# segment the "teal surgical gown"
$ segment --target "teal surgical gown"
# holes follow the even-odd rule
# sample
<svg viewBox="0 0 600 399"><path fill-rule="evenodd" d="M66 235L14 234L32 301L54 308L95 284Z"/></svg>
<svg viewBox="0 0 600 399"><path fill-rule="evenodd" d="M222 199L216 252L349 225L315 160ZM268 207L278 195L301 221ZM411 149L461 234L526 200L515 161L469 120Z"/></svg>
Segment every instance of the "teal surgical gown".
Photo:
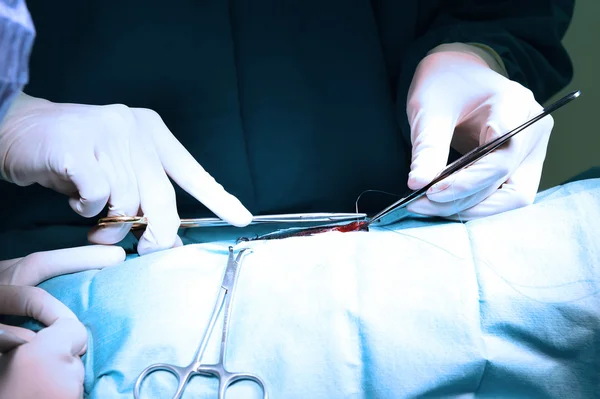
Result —
<svg viewBox="0 0 600 399"><path fill-rule="evenodd" d="M405 109L408 88L418 62L436 45L453 42L480 43L491 47L502 59L511 78L531 89L541 103L569 83L573 69L561 41L573 12L574 0L443 1L439 0L191 0L65 1L29 0L28 4L37 32L30 63L28 94L59 102L95 104L122 103L132 107L148 107L158 112L176 137L221 184L255 214L287 212L353 211L356 197L367 188L401 194L405 191L411 149ZM18 188L3 182L0 188L6 205L0 209L5 226L91 223L72 212L63 196L37 186ZM210 212L178 188L178 207L181 217L211 216ZM371 212L390 203L395 198L371 193L360 204L360 210Z"/></svg>

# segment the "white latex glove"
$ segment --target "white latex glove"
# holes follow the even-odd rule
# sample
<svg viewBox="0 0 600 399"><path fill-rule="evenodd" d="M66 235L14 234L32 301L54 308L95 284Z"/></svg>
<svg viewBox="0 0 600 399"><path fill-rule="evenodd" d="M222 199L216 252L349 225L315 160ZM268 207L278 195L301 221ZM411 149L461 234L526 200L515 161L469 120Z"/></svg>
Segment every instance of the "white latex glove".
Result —
<svg viewBox="0 0 600 399"><path fill-rule="evenodd" d="M455 44L438 47L421 61L415 73L408 96L407 116L411 127L412 159L408 185L413 190L421 188L431 181L447 164L450 145L462 154L515 128L542 111L542 106L536 102L532 93L521 85L506 78L480 56L482 50L463 44ZM533 202L538 189L550 134L553 127L553 119L549 115L511 139L507 144L466 169L438 183L429 189L426 195L406 208L411 212L467 220L488 216L528 205Z"/></svg>
<svg viewBox="0 0 600 399"><path fill-rule="evenodd" d="M37 253L22 258L0 262L0 314L11 315L30 316L48 326L37 332L17 327L0 325L0 329L10 332L29 342L0 355L0 398L37 399L74 399L83 397L83 387L84 371L80 356L85 353L87 344L87 331L69 308L43 290L34 286L47 279L58 275L116 265L125 259L125 254L122 248L109 246L89 246L77 248Z"/></svg>
<svg viewBox="0 0 600 399"><path fill-rule="evenodd" d="M177 184L213 211L216 215L235 226L243 226L250 223L252 216L239 200L230 194L205 171L170 132L158 114L150 110L130 108L122 105L96 106L73 104L59 104L21 94L10 108L0 128L0 175L4 179L22 186L37 183L69 196L70 206L83 217L94 217L109 203L109 216L146 215L149 223L138 244L138 253L143 254L172 247L178 242L177 232L180 222L176 207L175 191L167 176L171 177ZM123 239L131 226L95 229L90 232L89 238L92 243L113 244Z"/></svg>

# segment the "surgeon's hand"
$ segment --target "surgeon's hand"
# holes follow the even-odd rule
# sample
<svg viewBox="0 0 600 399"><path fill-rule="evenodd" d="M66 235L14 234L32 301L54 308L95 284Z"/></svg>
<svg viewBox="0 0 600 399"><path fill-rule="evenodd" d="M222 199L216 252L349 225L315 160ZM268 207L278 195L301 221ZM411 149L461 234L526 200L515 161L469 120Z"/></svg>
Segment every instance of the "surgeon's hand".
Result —
<svg viewBox="0 0 600 399"><path fill-rule="evenodd" d="M450 146L463 154L478 146L512 130L542 111L542 106L538 104L529 90L492 69L489 62L477 55L480 51L467 45L456 44L448 46L440 46L422 60L416 70L408 96L407 116L411 127L412 159L408 185L413 190L421 188L431 181L447 164ZM425 196L411 204L407 209L411 212L434 216L440 216L466 220L484 217L532 204L538 188L550 134L553 127L553 119L548 116L511 139L508 143L466 169L455 174L431 187Z"/></svg>
<svg viewBox="0 0 600 399"><path fill-rule="evenodd" d="M146 215L149 223L138 245L138 253L143 254L173 247L177 242L177 232L180 222L176 207L175 192L167 176L224 220L236 226L248 225L252 216L239 200L225 191L195 160L171 133L157 113L147 109L129 108L123 105L93 106L74 104L59 104L21 94L12 105L0 127L0 175L4 179L22 186L37 183L69 196L70 206L83 217L97 216L108 202L109 216ZM91 243L112 244L123 239L131 226L123 226L95 229L88 235Z"/></svg>
<svg viewBox="0 0 600 399"><path fill-rule="evenodd" d="M16 315L32 317L47 326L38 332L16 327L0 325L0 329L15 335L28 342L0 354L0 398L39 399L78 399L83 397L83 387L84 371L80 356L86 352L87 331L69 308L43 290L34 286L47 279L58 275L116 265L124 260L125 254L122 248L109 246L89 246L77 248L37 253L22 258L0 262L0 315ZM4 337L0 334L0 345Z"/></svg>

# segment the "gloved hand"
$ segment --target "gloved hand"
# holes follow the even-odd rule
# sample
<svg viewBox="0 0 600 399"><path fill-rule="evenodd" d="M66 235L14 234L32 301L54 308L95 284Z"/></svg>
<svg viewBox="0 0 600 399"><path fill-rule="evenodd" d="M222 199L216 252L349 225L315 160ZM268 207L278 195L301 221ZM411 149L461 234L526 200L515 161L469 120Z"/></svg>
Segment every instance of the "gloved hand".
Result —
<svg viewBox="0 0 600 399"><path fill-rule="evenodd" d="M450 145L462 154L517 127L543 110L529 90L499 73L501 69L483 60L480 49L462 44L453 44L438 47L422 60L416 70L408 95L407 115L411 128L412 160L408 183L409 188L416 190L430 182L447 164ZM508 143L469 167L430 187L425 196L406 207L409 212L467 220L488 216L532 204L538 189L544 160L554 120L549 115L511 139Z"/></svg>
<svg viewBox="0 0 600 399"><path fill-rule="evenodd" d="M96 106L73 104L59 104L21 94L11 106L0 128L0 175L4 179L22 186L37 183L69 196L70 206L83 217L92 217L100 213L108 201L110 216L138 215L141 211L147 218L149 223L138 244L138 253L143 254L173 247L177 241L177 232L180 221L176 207L175 192L167 176L224 220L236 226L243 226L250 223L252 216L239 200L225 191L196 161L176 139L168 129L158 114L150 110L130 108L122 105ZM113 244L123 239L131 226L123 225L119 227L93 229L88 237L93 243Z"/></svg>
<svg viewBox="0 0 600 399"><path fill-rule="evenodd" d="M48 326L38 332L16 327L0 325L0 329L14 334L28 342L0 355L0 397L5 398L34 399L40 398L51 399L71 399L83 397L83 387L84 371L80 356L85 353L87 344L87 331L70 309L43 290L34 286L47 279L58 275L116 265L124 260L125 254L122 248L105 246L90 246L84 247L37 253L18 259L9 260L0 262L0 314L29 316Z"/></svg>

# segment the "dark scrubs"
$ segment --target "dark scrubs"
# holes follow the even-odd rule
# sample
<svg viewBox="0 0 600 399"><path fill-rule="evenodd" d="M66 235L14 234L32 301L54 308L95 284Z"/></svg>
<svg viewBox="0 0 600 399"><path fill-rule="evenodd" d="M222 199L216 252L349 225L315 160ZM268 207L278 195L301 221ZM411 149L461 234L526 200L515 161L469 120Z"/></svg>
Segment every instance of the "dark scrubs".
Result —
<svg viewBox="0 0 600 399"><path fill-rule="evenodd" d="M476 42L488 45L502 57L511 78L530 88L541 103L566 85L572 76L570 61L560 41L570 22L574 1L560 0L495 1L301 0L189 0L65 1L29 0L28 5L38 33L31 58L28 94L58 102L97 104L122 103L132 107L146 107L157 111L177 138L210 173L255 214L287 212L353 211L355 198L366 189L404 193L410 161L409 131L405 112L407 91L416 66L430 48L449 42ZM5 205L0 207L5 227L57 224L89 224L95 221L81 218L69 208L65 197L38 186L21 188L2 182L0 188ZM212 216L203 206L181 190L177 189L180 216ZM388 204L393 198L374 194L367 196L360 210L372 212Z"/></svg>

